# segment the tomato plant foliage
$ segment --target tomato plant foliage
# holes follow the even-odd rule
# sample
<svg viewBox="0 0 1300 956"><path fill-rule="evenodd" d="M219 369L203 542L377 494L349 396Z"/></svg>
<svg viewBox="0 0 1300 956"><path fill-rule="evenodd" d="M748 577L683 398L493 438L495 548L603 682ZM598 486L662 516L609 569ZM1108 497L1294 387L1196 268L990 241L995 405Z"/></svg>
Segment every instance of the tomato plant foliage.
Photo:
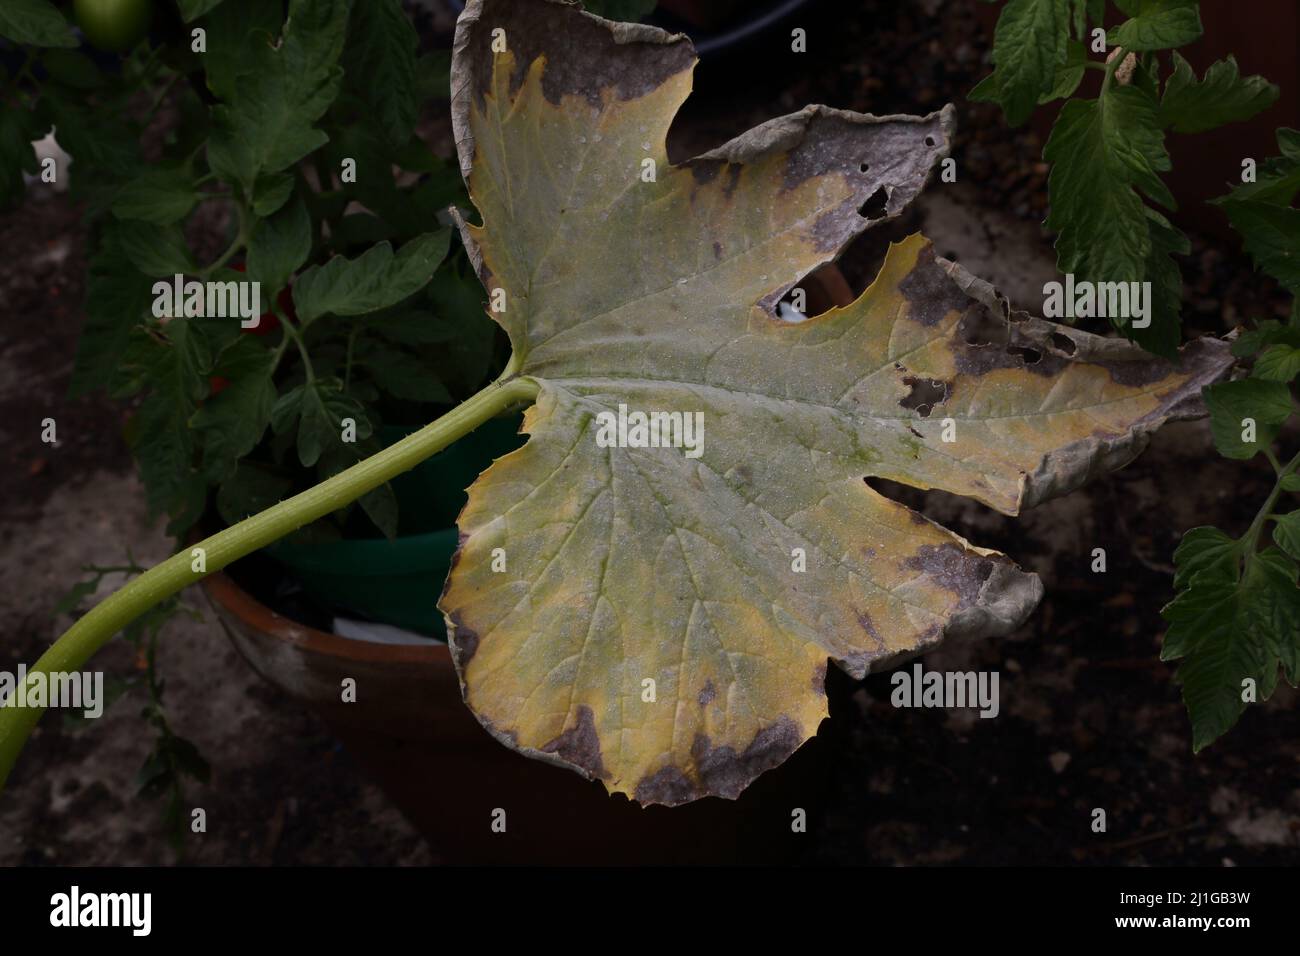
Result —
<svg viewBox="0 0 1300 956"><path fill-rule="evenodd" d="M1007 0L998 20L993 51L994 71L970 93L971 99L998 102L1011 125L1023 124L1037 106L1064 99L1043 154L1050 165L1048 226L1055 234L1059 270L1089 282L1150 282L1154 298L1150 324L1140 327L1123 315L1112 319L1120 331L1154 353L1170 356L1181 339L1181 273L1175 257L1191 251L1186 238L1167 218L1177 204L1160 176L1171 168L1165 144L1166 132L1197 133L1256 115L1276 101L1278 89L1260 76L1242 77L1233 57L1212 64L1200 79L1175 48L1196 40L1202 32L1198 0L1117 0L1114 6L1127 18L1105 30L1106 5L1098 0ZM1089 67L1103 73L1097 96L1076 96Z"/></svg>
<svg viewBox="0 0 1300 956"><path fill-rule="evenodd" d="M1181 661L1176 675L1192 721L1194 749L1200 750L1234 726L1247 704L1269 699L1282 675L1293 687L1300 679L1300 511L1286 511L1285 496L1300 492L1300 454L1284 462L1275 451L1283 428L1296 414L1291 386L1300 372L1300 310L1293 301L1290 322L1267 320L1239 336L1231 350L1241 359L1254 359L1249 377L1208 386L1205 393L1215 445L1223 456L1241 461L1265 457L1276 473L1275 485L1246 531L1238 538L1210 525L1189 530L1175 553L1177 597L1162 611L1169 624L1161 658ZM1262 164L1255 182L1240 185L1219 201L1259 267L1294 295L1300 291L1300 212L1293 204L1300 187L1300 132L1289 129L1278 130L1279 155Z"/></svg>
<svg viewBox="0 0 1300 956"><path fill-rule="evenodd" d="M399 0L353 3L348 0L189 0L156 11L154 38L143 36L152 5L142 0L78 3L74 15L93 43L125 48L117 71L77 50L66 20L47 0L19 0L0 11L0 34L24 45L25 59L9 84L0 118L0 201L13 202L38 167L31 143L53 128L74 162L56 173L87 206L92 222L86 327L79 344L73 392L102 388L139 404L128 431L153 512L168 515L174 534L191 529L211 499L231 523L265 503L271 488L282 494L305 488L378 450L380 426L419 424L483 386L503 360L462 251L450 244L447 207L466 201L456 166L434 155L414 131L421 103L445 87L446 57L424 52ZM246 336L236 320L174 302L159 316L155 284L177 276L201 283L259 282L260 319ZM385 485L359 502L370 522L387 535L397 532L397 503ZM165 128L162 157L145 161L140 136L169 105L181 119ZM199 249L192 241L204 233L223 239L221 252ZM339 525L357 521L348 511L313 531L337 535ZM196 49L190 30L202 27L203 43Z"/></svg>

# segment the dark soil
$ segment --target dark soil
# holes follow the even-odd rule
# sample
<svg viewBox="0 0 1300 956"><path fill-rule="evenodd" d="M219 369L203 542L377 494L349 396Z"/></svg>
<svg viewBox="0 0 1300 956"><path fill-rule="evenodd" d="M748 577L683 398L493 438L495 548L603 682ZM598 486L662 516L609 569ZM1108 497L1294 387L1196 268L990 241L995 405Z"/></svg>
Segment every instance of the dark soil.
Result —
<svg viewBox="0 0 1300 956"><path fill-rule="evenodd" d="M888 674L858 682L832 675L832 715L817 742L832 766L829 798L810 822L804 859L812 862L896 864L1249 864L1294 862L1300 842L1300 719L1294 690L1283 686L1269 703L1252 707L1227 737L1193 757L1188 722L1169 666L1158 661L1163 625L1158 610L1172 596L1170 556L1183 529L1206 523L1240 534L1272 484L1266 465L1228 463L1214 454L1204 422L1171 426L1127 469L1013 520L960 498L890 486L887 491L981 546L999 549L1043 577L1047 597L1025 627L1006 639L946 648L924 660L927 669L998 671L1003 709L996 720L981 720L971 711L895 709ZM209 830L177 853L161 835L160 806L136 796L133 777L152 743L138 713L138 689L87 730L46 718L0 804L0 863L414 863L438 861L438 849L424 843L319 721L261 683L233 653L211 616L173 625L160 652L172 725L197 744L214 769L210 785L190 785L189 801L208 810ZM881 2L815 5L802 15L811 51L792 63L786 29L735 55L703 64L670 144L676 159L712 147L764 119L815 102L878 113L927 112L953 101L959 108L958 185L934 185L903 219L866 235L842 261L854 288L868 284L888 240L918 229L1029 310L1053 269L1050 241L1040 230L1047 196L1040 138L1032 129L1009 131L994 107L965 103L964 94L986 70L988 39L973 3ZM143 563L164 557L170 544L146 519L121 432L123 411L100 395L72 402L64 397L82 314L85 239L78 208L56 195L0 216L0 425L6 465L0 473L0 669L35 659L64 625L50 610L85 562L118 563L128 544ZM1280 314L1286 302L1228 239L1193 234L1194 254L1184 261L1188 332L1226 332L1242 317ZM120 642L98 659L109 673L138 678L140 661ZM429 142L449 146L444 117L432 112ZM60 444L41 444L40 422L55 417ZM1108 554L1105 574L1089 569L1097 546ZM1106 811L1107 832L1092 832L1095 809Z"/></svg>

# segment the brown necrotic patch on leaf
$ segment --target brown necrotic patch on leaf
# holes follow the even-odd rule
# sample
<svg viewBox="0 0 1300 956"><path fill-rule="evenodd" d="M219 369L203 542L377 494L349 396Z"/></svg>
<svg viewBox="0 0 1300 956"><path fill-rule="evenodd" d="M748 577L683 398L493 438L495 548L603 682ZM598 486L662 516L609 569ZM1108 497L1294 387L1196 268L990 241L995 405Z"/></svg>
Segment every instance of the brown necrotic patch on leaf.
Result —
<svg viewBox="0 0 1300 956"><path fill-rule="evenodd" d="M971 306L970 299L936 263L933 247L928 247L918 257L915 267L897 286L908 304L907 318L924 326L933 327L953 311L962 312Z"/></svg>
<svg viewBox="0 0 1300 956"><path fill-rule="evenodd" d="M716 149L689 161L686 166L711 165L723 159L738 168L767 156L784 157L781 192L790 193L812 180L838 179L848 186L848 193L837 205L819 215L810 230L817 251L834 254L867 226L894 217L921 191L935 165L948 154L954 122L951 106L923 117L896 115L875 116L814 105L795 113L768 121ZM879 192L887 198L879 213L866 220L859 212Z"/></svg>
<svg viewBox="0 0 1300 956"><path fill-rule="evenodd" d="M982 588L992 574L994 562L988 558L974 555L953 543L940 546L923 545L916 554L903 562L906 568L920 572L933 580L941 587L956 594L959 600L958 608L963 609L977 603Z"/></svg>
<svg viewBox="0 0 1300 956"><path fill-rule="evenodd" d="M790 190L811 179L834 173L844 177L855 186L855 193L863 202L880 187L918 191L937 159L946 155L952 120L949 112L936 113L920 119L909 116L870 116L824 107L809 107L803 134L788 148L783 187ZM866 160L884 155L913 157L911 162L880 169ZM781 135L789 143L789 132Z"/></svg>
<svg viewBox="0 0 1300 956"><path fill-rule="evenodd" d="M449 615L447 621L447 628L449 636L449 645L453 661L462 677L469 663L473 658L479 646L479 635L473 630L457 620L456 615Z"/></svg>
<svg viewBox="0 0 1300 956"><path fill-rule="evenodd" d="M1022 506L1026 507L1070 492L1091 480L1128 464L1146 448L1155 431L1168 422L1204 416L1202 389L1222 378L1232 366L1228 342L1202 337L1184 346L1176 365L1163 359L1148 358L1147 364L1137 360L1097 362L1109 371L1115 383L1135 388L1172 380L1170 387L1155 391L1155 406L1134 421L1128 430L1121 432L1098 428L1087 436L1053 451L1023 480ZM1143 364L1164 367L1165 375L1153 378L1142 371ZM1115 379L1116 373L1127 381Z"/></svg>
<svg viewBox="0 0 1300 956"><path fill-rule="evenodd" d="M634 799L643 806L651 805L678 806L695 800L701 795L684 773L674 767L663 767L639 783L633 793Z"/></svg>
<svg viewBox="0 0 1300 956"><path fill-rule="evenodd" d="M676 767L666 766L649 775L636 786L633 796L642 805L677 806L709 795L735 800L756 777L782 763L807 739L801 727L788 716L783 716L761 729L741 753L729 745L714 746L707 735L697 733L692 744L690 758L694 778Z"/></svg>
<svg viewBox="0 0 1300 956"><path fill-rule="evenodd" d="M541 87L548 101L557 106L565 95L581 96L598 108L609 91L624 100L640 97L662 85L668 77L692 68L696 60L694 49L683 34L670 35L651 27L605 20L569 4L547 0L470 0L458 21L458 46L463 41L470 55L461 62L473 63L469 92L481 101L489 88L493 50L494 31L503 29L505 47L515 57L509 92L516 93L533 61L546 58ZM559 10L547 9L543 3L550 3Z"/></svg>
<svg viewBox="0 0 1300 956"><path fill-rule="evenodd" d="M1110 373L1113 382L1130 387L1142 387L1166 379L1174 370L1174 363L1164 359L1140 362L1112 360L1097 363Z"/></svg>
<svg viewBox="0 0 1300 956"><path fill-rule="evenodd" d="M460 562L468 536L463 531L458 533L458 541L456 549L453 552L450 564L450 570L454 570Z"/></svg>
<svg viewBox="0 0 1300 956"><path fill-rule="evenodd" d="M691 755L705 794L734 799L760 774L784 762L804 741L805 737L799 725L788 717L782 716L776 721L760 730L746 749L739 754L731 745L713 746L707 735L697 734L692 745Z"/></svg>
<svg viewBox="0 0 1300 956"><path fill-rule="evenodd" d="M861 628L876 645L881 652L885 649L885 643L884 639L875 626L870 616L867 612L860 610L856 610L855 616Z"/></svg>
<svg viewBox="0 0 1300 956"><path fill-rule="evenodd" d="M1040 363L1025 368L1048 379L1089 366L1103 372L1114 386L1148 397L1146 410L1125 423L1124 429L1093 427L1076 440L1051 450L1024 476L1018 509L1070 492L1090 480L1126 465L1146 448L1154 431L1169 422L1204 416L1202 389L1226 375L1232 367L1229 342L1206 336L1183 346L1176 361L1155 357L1123 338L1103 337L1013 312L989 284L972 276L957 265L939 260L955 281L986 307L963 318L964 338L976 333L994 340L982 350L972 348L957 358L958 369L980 375L1006 364L996 353L1015 354L1030 351L1041 355Z"/></svg>
<svg viewBox="0 0 1300 956"><path fill-rule="evenodd" d="M1068 361L1058 356L1043 352L1031 346L1009 344L1000 346L992 343L975 345L959 342L954 344L954 365L960 373L977 377L982 377L994 371L1004 369L1022 369L1032 374L1049 378L1057 376L1068 365Z"/></svg>
<svg viewBox="0 0 1300 956"><path fill-rule="evenodd" d="M704 161L698 160L688 165L695 183L699 186L706 186L712 183L717 177L720 171L728 166L726 160L720 160Z"/></svg>
<svg viewBox="0 0 1300 956"><path fill-rule="evenodd" d="M706 706L714 700L716 696L716 690L711 679L706 681L704 686L699 693L697 699L698 703L702 707Z"/></svg>
<svg viewBox="0 0 1300 956"><path fill-rule="evenodd" d="M581 704L575 711L576 723L556 738L540 748L543 753L554 754L575 767L579 768L591 778L605 780L609 775L602 761L600 741L591 708Z"/></svg>
<svg viewBox="0 0 1300 956"><path fill-rule="evenodd" d="M1071 356L1076 353L1077 348L1072 338L1065 334L1060 332L1052 332L1050 338L1052 343L1062 354Z"/></svg>
<svg viewBox="0 0 1300 956"><path fill-rule="evenodd" d="M916 411L921 417L928 417L936 404L940 404L946 399L948 386L946 382L914 376L904 375L903 382L911 391L897 403L903 408Z"/></svg>
<svg viewBox="0 0 1300 956"><path fill-rule="evenodd" d="M456 24L451 81L452 124L461 159L462 173L468 178L473 148L467 113L473 104L482 109L491 86L493 63L497 54L492 51L495 30L503 30L505 46L515 65L510 80L510 93L517 92L534 61L543 58L542 91L549 102L558 105L565 96L581 96L594 108L600 107L606 94L625 100L640 97L662 85L668 78L693 68L696 61L694 47L683 34L672 35L652 27L604 20L560 0L468 0Z"/></svg>
<svg viewBox="0 0 1300 956"><path fill-rule="evenodd" d="M812 688L815 693L823 697L827 696L825 685L827 673L827 666L822 663L814 672L812 680Z"/></svg>

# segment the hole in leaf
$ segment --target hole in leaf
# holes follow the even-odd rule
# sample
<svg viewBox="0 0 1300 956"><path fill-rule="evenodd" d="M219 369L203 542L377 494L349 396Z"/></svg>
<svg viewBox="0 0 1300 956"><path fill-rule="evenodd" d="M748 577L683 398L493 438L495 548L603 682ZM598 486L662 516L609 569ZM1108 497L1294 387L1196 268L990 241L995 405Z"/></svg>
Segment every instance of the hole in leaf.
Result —
<svg viewBox="0 0 1300 956"><path fill-rule="evenodd" d="M810 309L807 300L806 282L792 287L777 301L774 311L778 318L783 321L795 324L807 321Z"/></svg>
<svg viewBox="0 0 1300 956"><path fill-rule="evenodd" d="M870 165L866 162L862 162L860 165L859 170L861 173L865 173L869 171Z"/></svg>
<svg viewBox="0 0 1300 956"><path fill-rule="evenodd" d="M902 381L912 389L899 403L901 407L915 411L922 417L928 417L936 404L942 403L947 398L947 383L926 378L911 376L905 376Z"/></svg>
<svg viewBox="0 0 1300 956"><path fill-rule="evenodd" d="M1052 344L1058 349L1066 354L1073 355L1076 351L1076 344L1071 338L1061 333L1051 333Z"/></svg>
<svg viewBox="0 0 1300 956"><path fill-rule="evenodd" d="M1007 346L1006 353L1019 356L1026 365L1030 365L1038 363L1042 358L1042 353L1038 350L1030 347L1012 346Z"/></svg>
<svg viewBox="0 0 1300 956"><path fill-rule="evenodd" d="M870 220L878 219L886 214L888 197L885 188L882 186L877 188L865 202L858 209L859 215Z"/></svg>
<svg viewBox="0 0 1300 956"><path fill-rule="evenodd" d="M920 526L928 519L944 524L955 522L974 522L983 527L990 527L1002 522L997 512L971 498L935 489L923 490L888 479L870 476L863 480L869 488L882 496L904 505L918 514L911 520Z"/></svg>
<svg viewBox="0 0 1300 956"><path fill-rule="evenodd" d="M854 300L855 294L837 267L830 265L820 267L805 277L784 293L771 307L778 319L794 324L818 317L834 308L846 306Z"/></svg>
<svg viewBox="0 0 1300 956"><path fill-rule="evenodd" d="M1007 335L1004 323L986 309L969 310L958 325L958 333L966 345L974 347L986 346L996 343L1000 345L1007 343Z"/></svg>
<svg viewBox="0 0 1300 956"><path fill-rule="evenodd" d="M925 145L928 147L933 147L937 144L935 138L931 135L927 135L924 140Z"/></svg>

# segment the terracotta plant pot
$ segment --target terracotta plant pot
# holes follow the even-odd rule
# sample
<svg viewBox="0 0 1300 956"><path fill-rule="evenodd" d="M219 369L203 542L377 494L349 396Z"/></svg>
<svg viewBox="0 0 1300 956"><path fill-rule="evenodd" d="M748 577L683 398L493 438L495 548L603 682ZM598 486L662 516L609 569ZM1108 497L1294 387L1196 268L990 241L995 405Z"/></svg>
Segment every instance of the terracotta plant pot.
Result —
<svg viewBox="0 0 1300 956"><path fill-rule="evenodd" d="M234 646L258 674L280 690L313 709L429 841L436 854L448 862L584 863L785 862L798 856L806 836L791 825L801 809L814 827L826 779L822 741L813 739L781 767L764 774L736 801L709 798L678 808L642 808L573 773L526 758L500 744L483 729L462 701L458 678L446 644L394 645L351 639L305 626L272 611L222 572L205 579L203 588ZM814 274L806 284L810 313L851 301L853 292L833 265ZM498 808L506 812L506 832L492 831L493 814ZM343 702L344 680L355 680L355 702ZM429 600L433 602L442 582L429 581Z"/></svg>
<svg viewBox="0 0 1300 956"><path fill-rule="evenodd" d="M816 822L825 786L824 756L814 739L783 766L764 775L735 802L711 798L678 808L641 808L574 774L524 757L499 744L479 724L462 701L458 680L446 644L390 645L348 639L300 625L269 610L222 573L205 579L204 589L234 646L256 672L274 686L315 711L447 863L618 864L740 862L785 862L798 858L802 835L791 830L796 808L804 810L808 821ZM492 832L493 813L499 808L506 811L506 833ZM344 679L355 679L356 702L342 702Z"/></svg>

